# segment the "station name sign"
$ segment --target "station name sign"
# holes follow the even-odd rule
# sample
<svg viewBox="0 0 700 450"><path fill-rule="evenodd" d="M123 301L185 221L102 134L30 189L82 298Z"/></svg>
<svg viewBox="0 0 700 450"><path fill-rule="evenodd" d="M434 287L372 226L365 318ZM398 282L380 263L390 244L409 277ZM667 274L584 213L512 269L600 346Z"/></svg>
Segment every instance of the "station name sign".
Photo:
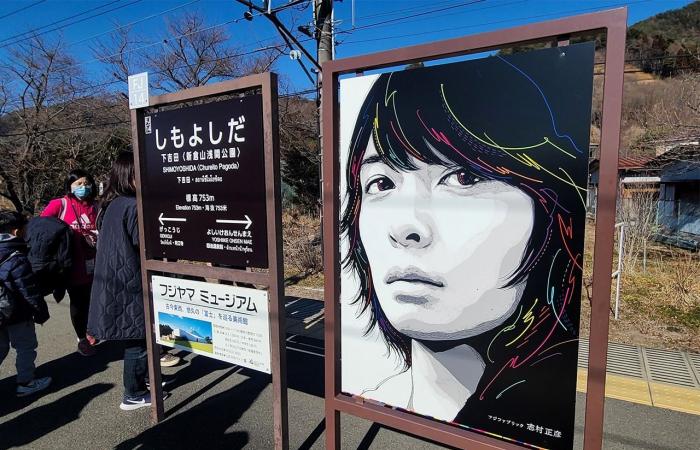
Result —
<svg viewBox="0 0 700 450"><path fill-rule="evenodd" d="M144 222L147 258L166 258L208 262L237 267L253 267L268 268L262 94L254 94L243 97L218 101L148 114L143 117L144 154L142 171Z"/></svg>

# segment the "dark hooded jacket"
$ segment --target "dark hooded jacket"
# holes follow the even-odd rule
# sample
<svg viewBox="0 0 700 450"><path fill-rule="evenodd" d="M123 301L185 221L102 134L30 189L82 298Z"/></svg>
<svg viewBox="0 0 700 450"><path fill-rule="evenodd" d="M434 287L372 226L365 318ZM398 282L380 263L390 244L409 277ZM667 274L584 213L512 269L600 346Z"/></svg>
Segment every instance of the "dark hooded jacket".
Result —
<svg viewBox="0 0 700 450"><path fill-rule="evenodd" d="M142 339L145 335L144 310L140 267L139 242L136 199L132 197L117 197L101 212L100 237L97 247L97 254L88 323L88 333L97 338L105 340Z"/></svg>
<svg viewBox="0 0 700 450"><path fill-rule="evenodd" d="M11 234L1 233L0 238L0 281L9 292L13 305L11 316L5 325L9 325L27 321L32 321L42 324L49 318L48 308L37 284L30 264L26 256L27 248L24 240Z"/></svg>
<svg viewBox="0 0 700 450"><path fill-rule="evenodd" d="M71 255L71 239L73 233L69 226L59 219L54 217L38 217L31 219L26 229L26 240L28 248L27 255L43 295L47 295L57 288L65 288L68 284L72 264Z"/></svg>

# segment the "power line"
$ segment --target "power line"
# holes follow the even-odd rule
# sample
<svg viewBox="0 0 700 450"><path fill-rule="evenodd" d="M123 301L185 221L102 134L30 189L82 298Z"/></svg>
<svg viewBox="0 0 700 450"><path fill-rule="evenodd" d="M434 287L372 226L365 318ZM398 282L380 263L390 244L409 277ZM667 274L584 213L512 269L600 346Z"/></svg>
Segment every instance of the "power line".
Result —
<svg viewBox="0 0 700 450"><path fill-rule="evenodd" d="M5 14L1 16L0 15L0 19L2 19L6 18L35 6L45 2L47 0L38 0L31 4L17 9Z"/></svg>
<svg viewBox="0 0 700 450"><path fill-rule="evenodd" d="M188 2L168 9L133 21L123 25L118 26L109 30L103 32L78 41L70 43L66 45L68 47L92 40L96 38L134 25L169 13L182 8L201 1L202 0L192 0Z"/></svg>
<svg viewBox="0 0 700 450"><path fill-rule="evenodd" d="M33 33L29 36L1 45L0 48L4 48L13 45L30 40L34 38L51 32L60 30L76 24L81 23L94 18L132 5L140 2L144 0L133 0L126 4L118 6L89 16L60 26L49 29L40 33L34 33L35 29L21 34ZM105 5L98 7L92 9L95 10L122 0L115 0ZM8 38L0 42L4 42L12 38ZM66 20L65 18L58 23ZM38 29L45 28L45 26ZM82 13L78 15L84 14Z"/></svg>
<svg viewBox="0 0 700 450"><path fill-rule="evenodd" d="M425 8L425 4L420 6L416 6L408 8L402 8L399 10L392 12L384 12L376 13L358 17L354 18L357 20L372 18L382 16L388 16L415 10L419 10ZM435 2L431 3L430 7L435 7L439 5L449 4L454 2L456 0L447 0L449 1Z"/></svg>
<svg viewBox="0 0 700 450"><path fill-rule="evenodd" d="M69 20L75 18L118 2L122 0L114 0L109 3L105 5L102 5L88 9L64 18L39 27L34 28L2 39L0 39L0 43L12 40L19 38L23 36L31 35L36 32L42 30Z"/></svg>
<svg viewBox="0 0 700 450"><path fill-rule="evenodd" d="M370 24L357 27L350 29L352 30L343 31L343 33L348 33L364 29L370 28L404 20L407 19L418 17L445 11L461 7L483 2L486 0L472 0L458 4L430 10L399 17L397 18L389 19ZM502 6L500 5L494 5L497 6Z"/></svg>
<svg viewBox="0 0 700 450"><path fill-rule="evenodd" d="M462 26L446 28L436 30L432 30L424 32L404 34L391 36L384 36L367 39L342 41L343 44L370 42L374 42L378 39L392 39L406 37L411 37L429 34L432 34L449 31L454 31L491 25L513 22L527 21L533 19L556 16L563 14L572 14L581 12L596 11L606 8L611 8L648 2L652 0L639 0L635 1L606 5L602 7L593 7L542 14L517 18L505 19L496 21L484 22ZM474 9L473 11L483 10L489 8L507 6L517 3L521 3L523 0L501 5L495 5L478 9ZM350 33L361 28L358 27L352 30L343 31L340 33Z"/></svg>

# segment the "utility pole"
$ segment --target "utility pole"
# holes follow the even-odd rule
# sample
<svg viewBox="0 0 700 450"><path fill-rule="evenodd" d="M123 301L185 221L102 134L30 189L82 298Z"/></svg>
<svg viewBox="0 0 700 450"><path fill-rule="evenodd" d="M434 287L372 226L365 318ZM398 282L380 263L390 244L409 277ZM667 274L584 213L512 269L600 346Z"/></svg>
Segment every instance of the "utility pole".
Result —
<svg viewBox="0 0 700 450"><path fill-rule="evenodd" d="M315 35L317 43L317 57L318 65L322 67L323 63L332 60L334 56L333 7L333 0L314 0L314 13ZM323 195L323 130L322 107L322 71L317 71L317 120L319 159L320 162L319 167L319 209L322 215L322 210L321 206Z"/></svg>
<svg viewBox="0 0 700 450"><path fill-rule="evenodd" d="M321 69L323 63L334 58L333 0L313 0L313 34L308 26L299 27L299 30L315 39L317 46L316 59L311 54L293 35L278 18L276 13L296 4L302 3L307 0L291 0L286 4L276 8L272 8L272 0L264 0L264 7L256 6L252 0L234 0L250 9L243 16L248 20L252 20L254 16L252 12L255 11L264 16L273 23L284 40L289 47L295 46L313 65L317 76L316 81L317 126L319 157L320 162L319 169L319 192L322 193L322 116L321 112L322 104L322 76ZM304 72L309 76L308 71L300 59L296 58ZM319 211L322 211L320 207L322 195L319 199Z"/></svg>

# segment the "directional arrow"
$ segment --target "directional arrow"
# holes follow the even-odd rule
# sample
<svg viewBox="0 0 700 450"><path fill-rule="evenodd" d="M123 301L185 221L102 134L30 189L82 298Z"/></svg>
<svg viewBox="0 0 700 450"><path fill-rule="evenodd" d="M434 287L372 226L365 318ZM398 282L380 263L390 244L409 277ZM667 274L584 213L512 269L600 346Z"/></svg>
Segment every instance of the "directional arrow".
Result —
<svg viewBox="0 0 700 450"><path fill-rule="evenodd" d="M245 230L246 229L247 230L252 225L252 221L249 217L248 215L244 215L245 219L246 220L232 220L218 219L217 218L216 223L229 224L246 224Z"/></svg>
<svg viewBox="0 0 700 450"><path fill-rule="evenodd" d="M188 221L184 218L171 218L163 217L163 213L161 213L158 219L161 225L165 225L164 224L165 221L178 222L184 222Z"/></svg>

